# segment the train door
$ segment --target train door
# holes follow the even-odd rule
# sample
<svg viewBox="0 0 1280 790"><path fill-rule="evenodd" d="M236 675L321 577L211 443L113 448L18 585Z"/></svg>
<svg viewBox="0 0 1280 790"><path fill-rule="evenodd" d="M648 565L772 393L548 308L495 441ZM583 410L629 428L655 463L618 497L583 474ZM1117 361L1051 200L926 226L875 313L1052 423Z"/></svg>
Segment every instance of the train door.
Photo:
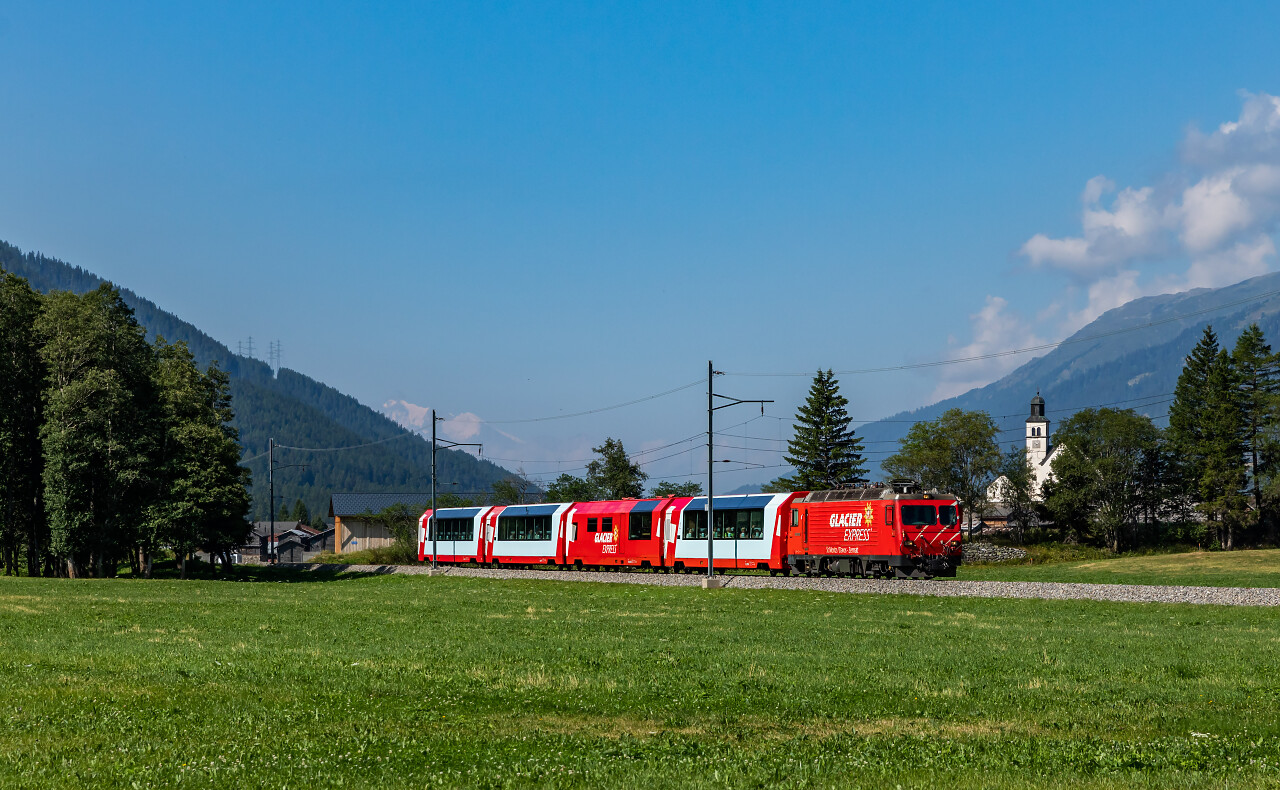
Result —
<svg viewBox="0 0 1280 790"><path fill-rule="evenodd" d="M571 507L562 517L559 527L559 534L557 550L557 563L566 564L569 560L570 549L575 536L575 525L574 520L576 513L576 509Z"/></svg>
<svg viewBox="0 0 1280 790"><path fill-rule="evenodd" d="M783 559L788 555L802 553L804 542L802 524L802 514L804 509L794 503L790 509L782 552Z"/></svg>

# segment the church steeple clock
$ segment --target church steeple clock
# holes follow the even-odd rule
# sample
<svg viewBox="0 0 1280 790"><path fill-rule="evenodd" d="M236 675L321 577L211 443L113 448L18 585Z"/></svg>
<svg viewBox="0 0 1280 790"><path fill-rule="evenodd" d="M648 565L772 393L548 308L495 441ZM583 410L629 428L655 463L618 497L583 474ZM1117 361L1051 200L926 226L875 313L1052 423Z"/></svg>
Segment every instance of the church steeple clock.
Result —
<svg viewBox="0 0 1280 790"><path fill-rule="evenodd" d="M1026 442L1028 459L1032 464L1037 466L1043 463L1049 453L1048 438L1048 428L1049 422L1045 416L1045 402L1038 392L1031 401L1030 414L1026 421Z"/></svg>

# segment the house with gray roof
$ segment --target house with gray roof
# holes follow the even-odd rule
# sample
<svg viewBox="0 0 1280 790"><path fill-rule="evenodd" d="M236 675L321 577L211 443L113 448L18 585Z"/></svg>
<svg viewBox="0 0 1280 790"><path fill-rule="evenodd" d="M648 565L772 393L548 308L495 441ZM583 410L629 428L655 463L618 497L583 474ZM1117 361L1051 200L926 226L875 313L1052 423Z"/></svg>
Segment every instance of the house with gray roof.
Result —
<svg viewBox="0 0 1280 790"><path fill-rule="evenodd" d="M369 521L365 516L370 513L377 513L393 505L405 505L420 514L430 507L430 493L371 493L347 492L331 494L329 513L334 525L334 551L339 554L373 548L385 547L394 543L394 537L383 525Z"/></svg>

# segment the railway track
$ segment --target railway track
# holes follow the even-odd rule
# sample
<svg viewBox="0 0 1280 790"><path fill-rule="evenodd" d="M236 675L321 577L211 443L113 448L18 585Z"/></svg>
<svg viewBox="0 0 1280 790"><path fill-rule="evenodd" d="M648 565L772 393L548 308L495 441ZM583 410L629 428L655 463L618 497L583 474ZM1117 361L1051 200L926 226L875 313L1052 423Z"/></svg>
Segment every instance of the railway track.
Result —
<svg viewBox="0 0 1280 790"><path fill-rule="evenodd" d="M1072 583L936 580L892 580L828 577L777 577L747 574L719 576L728 589L788 589L867 594L902 594L944 597L965 597L1108 601L1140 603L1170 603L1245 606L1280 606L1280 588L1253 588ZM643 584L669 586L700 586L703 576L699 574L677 574L493 568L456 566L440 568L443 575L500 579L523 579ZM430 568L422 566L369 565L284 564L280 566L334 573L426 574Z"/></svg>

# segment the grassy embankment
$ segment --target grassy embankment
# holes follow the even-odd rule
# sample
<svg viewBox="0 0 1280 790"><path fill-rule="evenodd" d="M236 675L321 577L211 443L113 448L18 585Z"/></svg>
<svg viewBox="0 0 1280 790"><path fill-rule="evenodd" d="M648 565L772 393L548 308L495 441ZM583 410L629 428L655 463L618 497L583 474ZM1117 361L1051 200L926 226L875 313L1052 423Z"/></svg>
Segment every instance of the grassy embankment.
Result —
<svg viewBox="0 0 1280 790"><path fill-rule="evenodd" d="M473 786L656 787L958 786L963 787L1274 787L1280 780L1280 615L1271 609L879 596L415 577L327 578L265 572L270 582L0 579L0 786L371 787Z"/></svg>
<svg viewBox="0 0 1280 790"><path fill-rule="evenodd" d="M1255 587L1280 587L1280 549L1249 550L1225 552L1190 551L1175 553L1130 554L1118 556L1093 551L1088 559L1071 559L1059 551L1032 546L1028 560L962 566L958 578L978 580L1109 583Z"/></svg>

